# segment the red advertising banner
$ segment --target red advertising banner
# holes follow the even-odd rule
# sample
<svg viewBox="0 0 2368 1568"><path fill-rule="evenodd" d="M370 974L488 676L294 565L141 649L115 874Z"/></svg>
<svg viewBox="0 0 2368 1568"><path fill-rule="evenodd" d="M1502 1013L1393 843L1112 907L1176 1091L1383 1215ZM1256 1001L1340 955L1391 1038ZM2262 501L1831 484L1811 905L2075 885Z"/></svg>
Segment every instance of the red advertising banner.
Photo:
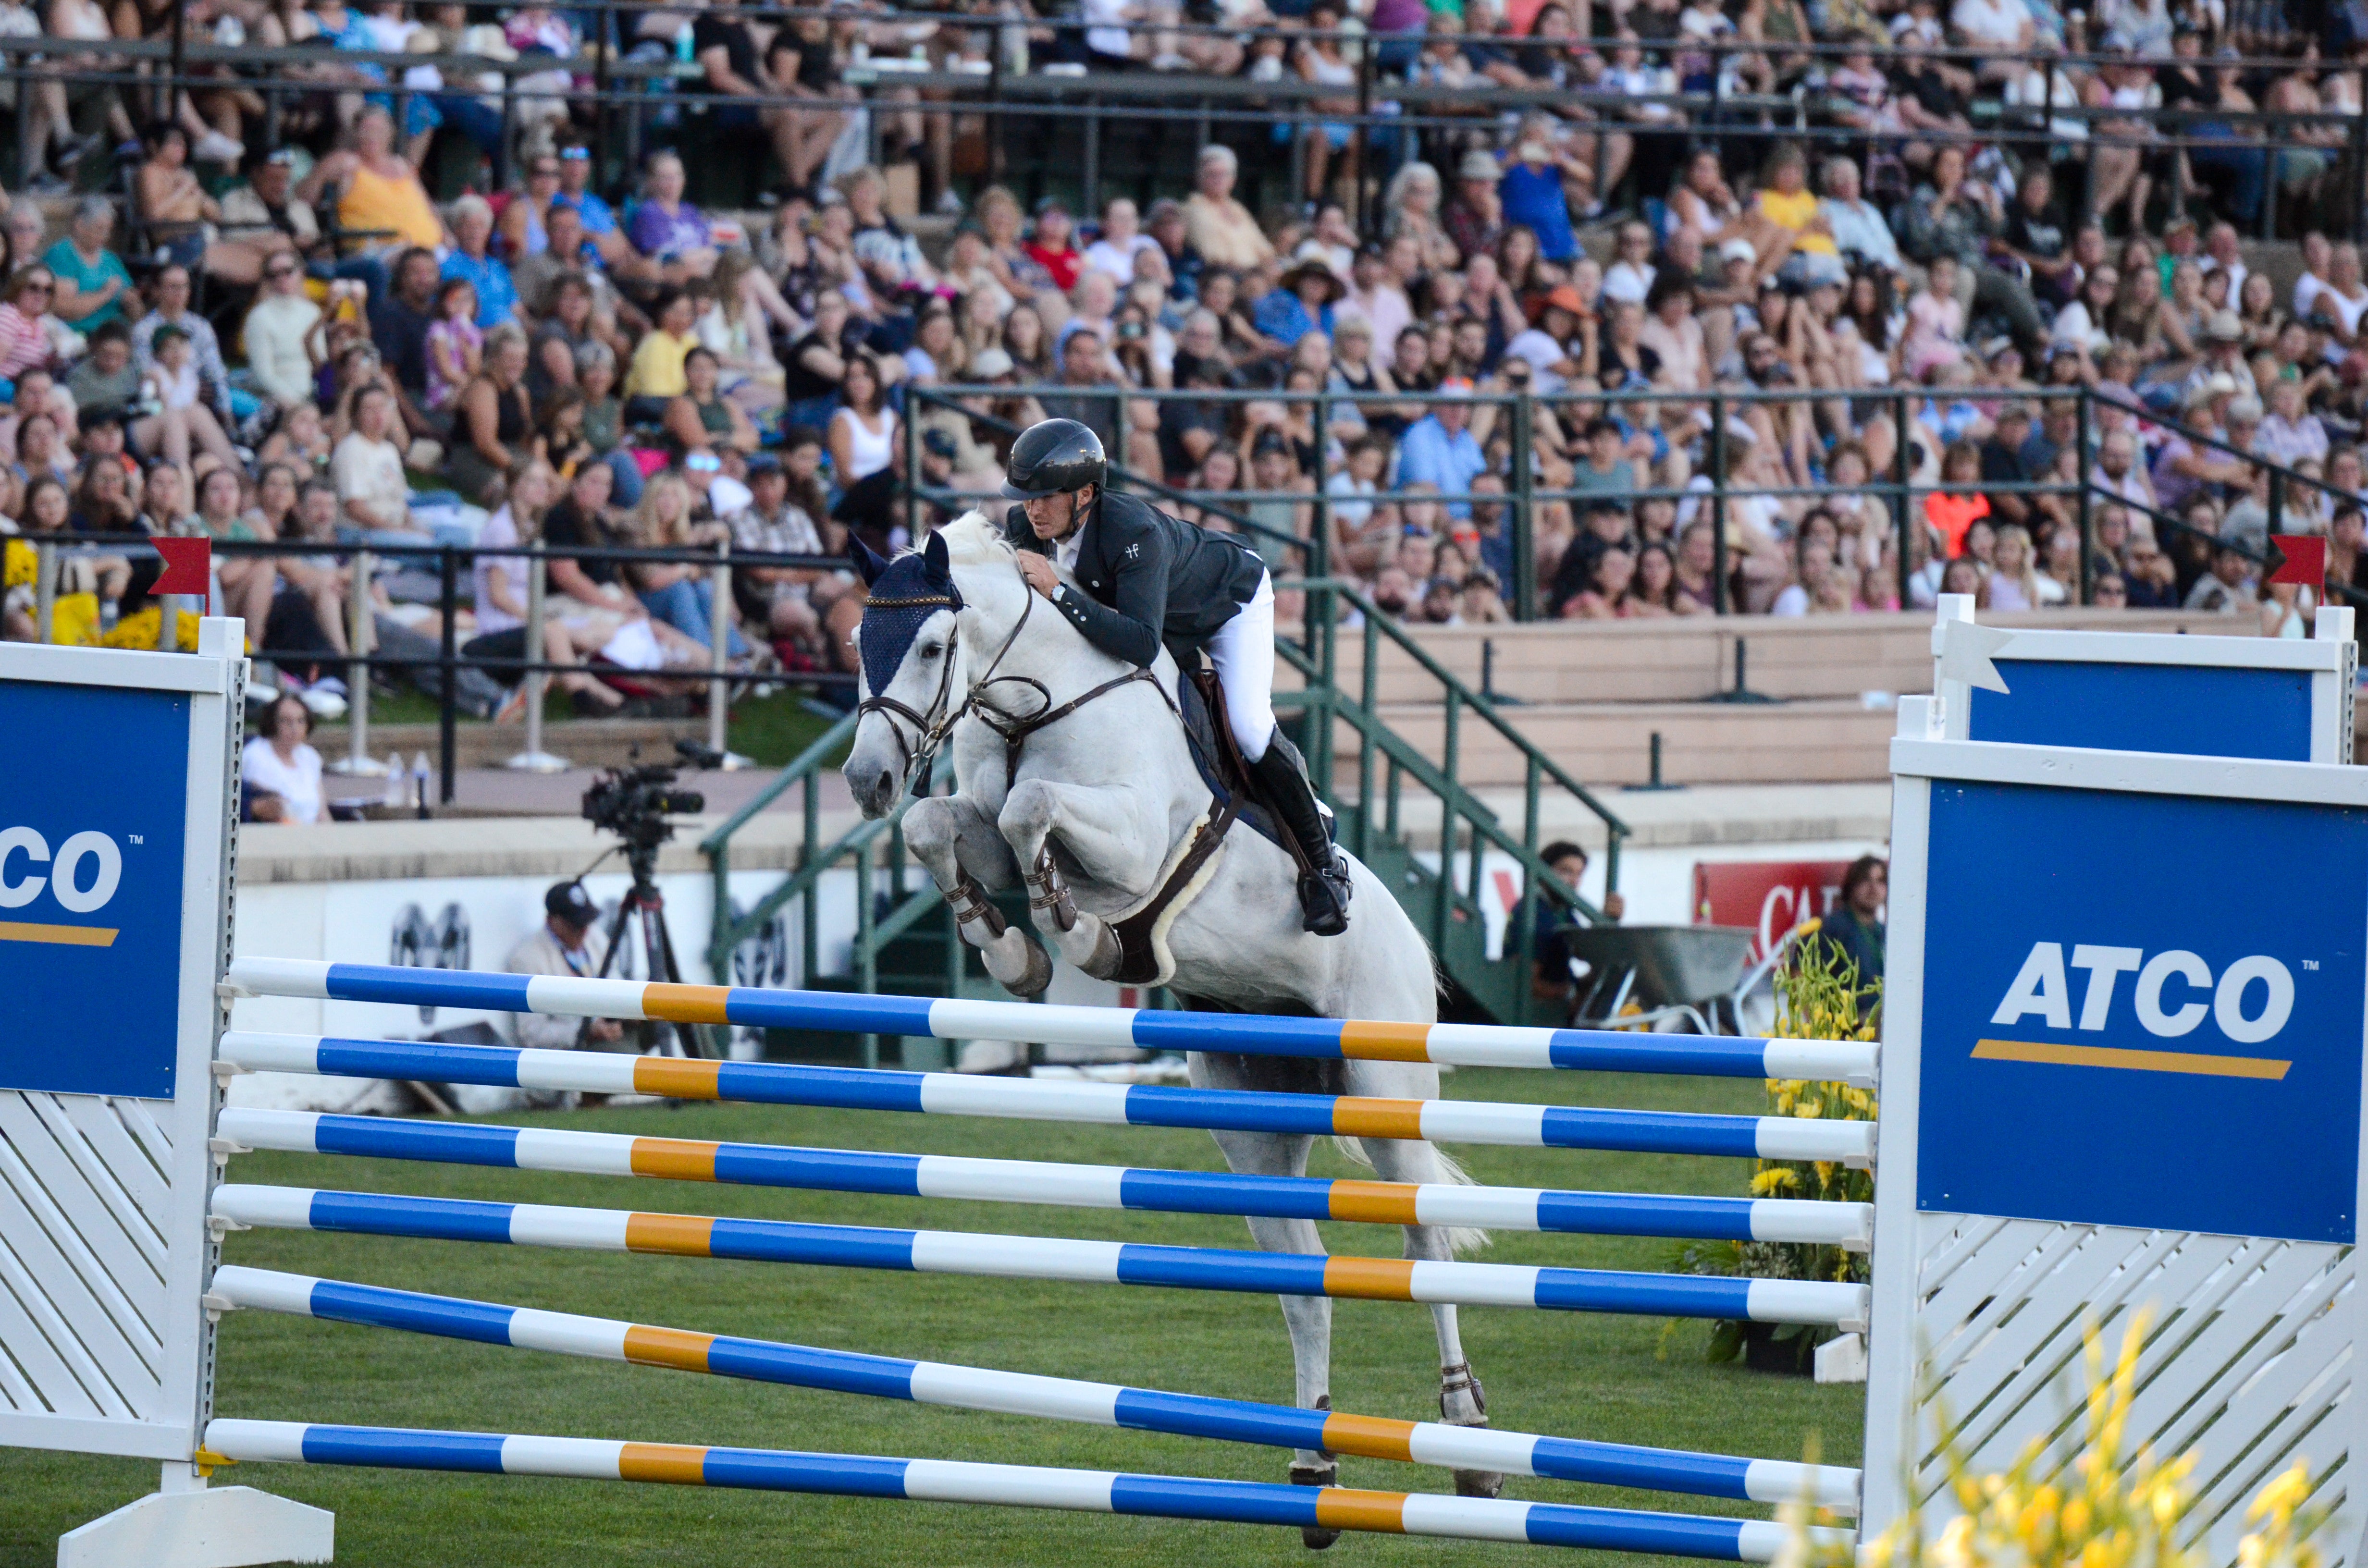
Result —
<svg viewBox="0 0 2368 1568"><path fill-rule="evenodd" d="M1807 862L1769 862L1697 863L1694 871L1693 916L1696 924L1754 927L1757 933L1750 954L1756 962L1783 933L1805 919L1823 916L1839 902L1842 880L1851 861L1837 860Z"/></svg>

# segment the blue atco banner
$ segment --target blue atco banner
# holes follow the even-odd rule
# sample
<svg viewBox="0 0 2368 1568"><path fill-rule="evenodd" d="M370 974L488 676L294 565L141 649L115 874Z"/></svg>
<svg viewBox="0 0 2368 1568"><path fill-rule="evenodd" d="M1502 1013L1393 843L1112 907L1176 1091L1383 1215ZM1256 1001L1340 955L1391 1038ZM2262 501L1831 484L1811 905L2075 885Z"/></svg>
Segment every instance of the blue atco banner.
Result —
<svg viewBox="0 0 2368 1568"><path fill-rule="evenodd" d="M6 1026L0 1028L0 1088L168 1098L174 1092L177 1040L190 702L188 694L63 685L0 683L0 727L15 760L0 773L0 998L6 998Z"/></svg>
<svg viewBox="0 0 2368 1568"><path fill-rule="evenodd" d="M2368 812L2327 807L1935 780L1930 787L1928 925L1925 942L1918 1203L1921 1210L2349 1243L2357 1237L2363 1017L2368 1017Z"/></svg>
<svg viewBox="0 0 2368 1568"><path fill-rule="evenodd" d="M2311 756L2313 677L2308 671L2196 665L2169 665L1998 658L1994 665L2010 691L1972 689L1967 738L1982 741L2308 762Z"/></svg>

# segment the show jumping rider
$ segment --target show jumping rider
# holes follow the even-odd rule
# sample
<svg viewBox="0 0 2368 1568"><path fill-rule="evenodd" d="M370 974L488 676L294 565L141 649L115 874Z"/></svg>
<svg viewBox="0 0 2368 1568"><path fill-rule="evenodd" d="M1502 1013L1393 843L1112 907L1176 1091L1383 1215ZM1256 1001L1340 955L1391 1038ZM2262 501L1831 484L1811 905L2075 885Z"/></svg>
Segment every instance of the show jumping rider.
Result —
<svg viewBox="0 0 2368 1568"><path fill-rule="evenodd" d="M1345 932L1351 886L1346 865L1334 847L1298 752L1277 730L1271 701L1275 657L1273 589L1259 555L1238 538L1187 524L1129 494L1105 491L1106 456L1097 434L1078 421L1056 418L1038 422L1020 435L1011 451L1005 494L1021 502L1006 515L1006 538L1019 549L1022 574L1097 649L1138 665L1149 667L1165 642L1183 671L1197 667L1196 652L1206 650L1224 693L1228 727L1260 791L1301 848L1304 867L1297 886L1306 931L1326 937ZM1070 572L1074 586L1056 575L1054 562Z"/></svg>

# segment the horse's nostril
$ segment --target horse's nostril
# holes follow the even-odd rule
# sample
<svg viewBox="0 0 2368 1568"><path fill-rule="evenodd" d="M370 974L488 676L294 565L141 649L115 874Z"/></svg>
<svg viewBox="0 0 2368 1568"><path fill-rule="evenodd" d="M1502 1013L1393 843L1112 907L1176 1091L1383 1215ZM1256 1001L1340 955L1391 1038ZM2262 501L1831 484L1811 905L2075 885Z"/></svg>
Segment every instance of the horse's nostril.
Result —
<svg viewBox="0 0 2368 1568"><path fill-rule="evenodd" d="M880 798L885 799L891 796L894 787L894 779L892 771L884 769L879 774L876 786Z"/></svg>

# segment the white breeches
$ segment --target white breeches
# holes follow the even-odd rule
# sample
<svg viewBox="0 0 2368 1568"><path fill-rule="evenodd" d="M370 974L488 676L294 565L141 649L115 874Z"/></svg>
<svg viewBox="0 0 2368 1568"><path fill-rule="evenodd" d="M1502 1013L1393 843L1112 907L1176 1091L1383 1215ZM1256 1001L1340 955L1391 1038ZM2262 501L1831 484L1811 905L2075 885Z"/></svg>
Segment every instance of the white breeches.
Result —
<svg viewBox="0 0 2368 1568"><path fill-rule="evenodd" d="M1269 575L1263 574L1255 597L1216 631L1206 647L1225 700L1229 729L1246 762L1255 764L1264 756L1277 726L1271 702L1275 664L1274 641L1274 596Z"/></svg>

